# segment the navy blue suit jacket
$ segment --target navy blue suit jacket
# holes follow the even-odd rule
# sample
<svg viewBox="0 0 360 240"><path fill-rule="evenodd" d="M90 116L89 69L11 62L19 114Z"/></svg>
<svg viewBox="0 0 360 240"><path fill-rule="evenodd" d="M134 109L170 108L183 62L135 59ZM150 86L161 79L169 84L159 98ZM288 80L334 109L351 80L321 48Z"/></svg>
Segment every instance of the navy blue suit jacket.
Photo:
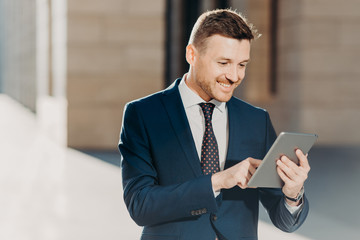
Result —
<svg viewBox="0 0 360 240"><path fill-rule="evenodd" d="M154 239L159 240L214 240L217 233L220 238L231 240L240 239L257 239L257 232L259 201L264 205L274 225L286 232L291 232L297 229L304 221L308 212L308 200L304 198L304 207L296 219L289 213L284 204L284 199L281 189L242 189L237 186L231 189L221 191L219 196L215 198L212 190L211 177L202 175L202 171L190 128L178 89L179 79L165 90L127 104L125 109L119 147L122 157L122 173L125 202L131 217L139 225L144 226L141 239L146 240ZM262 109L254 107L232 96L228 104L229 134L228 151L225 165L225 169L249 157L262 159L274 141L276 136L267 112Z"/></svg>

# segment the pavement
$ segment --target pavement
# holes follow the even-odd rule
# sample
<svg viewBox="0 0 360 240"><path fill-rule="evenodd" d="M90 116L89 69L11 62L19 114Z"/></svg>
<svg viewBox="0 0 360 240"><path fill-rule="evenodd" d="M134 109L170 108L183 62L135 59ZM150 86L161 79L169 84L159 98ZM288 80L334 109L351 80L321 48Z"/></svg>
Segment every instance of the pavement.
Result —
<svg viewBox="0 0 360 240"><path fill-rule="evenodd" d="M127 212L122 198L121 171L119 167L120 157L117 152L103 152L89 151L83 152L61 146L48 138L46 133L39 127L36 115L5 95L0 94L0 150L0 239L19 240L96 240L100 239L111 240L139 240L142 228L133 223ZM319 239L358 239L360 222L359 217L360 212L357 202L360 196L358 184L360 180L360 166L359 155L360 151L358 147L319 147L314 148L309 154L312 168L309 179L305 187L310 203L311 211L306 223L295 233L290 234L279 231L270 222L265 212L261 210L259 226L259 239L292 239L296 240Z"/></svg>

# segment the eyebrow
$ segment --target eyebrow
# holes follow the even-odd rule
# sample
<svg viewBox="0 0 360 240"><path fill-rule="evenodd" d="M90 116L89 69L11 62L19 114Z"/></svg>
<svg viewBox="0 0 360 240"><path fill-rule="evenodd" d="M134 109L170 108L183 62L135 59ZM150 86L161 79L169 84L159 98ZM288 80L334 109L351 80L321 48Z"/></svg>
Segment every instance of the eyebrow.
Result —
<svg viewBox="0 0 360 240"><path fill-rule="evenodd" d="M217 59L221 60L232 61L232 59L225 57L220 57ZM250 62L250 59L244 59L244 60L239 63Z"/></svg>

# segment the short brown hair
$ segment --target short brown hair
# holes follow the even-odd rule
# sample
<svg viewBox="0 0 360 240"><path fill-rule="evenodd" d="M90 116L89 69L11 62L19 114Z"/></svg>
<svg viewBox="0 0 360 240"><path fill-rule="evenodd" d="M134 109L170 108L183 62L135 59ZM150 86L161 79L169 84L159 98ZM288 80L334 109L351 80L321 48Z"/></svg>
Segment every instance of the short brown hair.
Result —
<svg viewBox="0 0 360 240"><path fill-rule="evenodd" d="M202 14L197 20L192 30L189 41L189 44L192 44L201 51L206 48L206 39L213 35L218 34L223 36L240 40L246 39L250 41L260 36L254 28L252 24L248 23L245 17L233 10L229 9L218 9L216 10L208 11Z"/></svg>

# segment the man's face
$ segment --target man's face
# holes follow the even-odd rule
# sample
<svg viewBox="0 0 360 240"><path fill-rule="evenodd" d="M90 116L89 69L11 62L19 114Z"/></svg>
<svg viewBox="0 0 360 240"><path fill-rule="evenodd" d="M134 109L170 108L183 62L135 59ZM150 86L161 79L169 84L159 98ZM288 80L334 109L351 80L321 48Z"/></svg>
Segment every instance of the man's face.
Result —
<svg viewBox="0 0 360 240"><path fill-rule="evenodd" d="M226 102L230 100L236 87L239 86L245 75L246 65L250 58L250 44L249 40L239 40L218 35L214 35L206 39L206 48L201 51L197 50L193 45L189 45L187 49L187 58L190 65L191 65L189 74L186 82L190 88L206 101L210 101L212 98L222 102Z"/></svg>

